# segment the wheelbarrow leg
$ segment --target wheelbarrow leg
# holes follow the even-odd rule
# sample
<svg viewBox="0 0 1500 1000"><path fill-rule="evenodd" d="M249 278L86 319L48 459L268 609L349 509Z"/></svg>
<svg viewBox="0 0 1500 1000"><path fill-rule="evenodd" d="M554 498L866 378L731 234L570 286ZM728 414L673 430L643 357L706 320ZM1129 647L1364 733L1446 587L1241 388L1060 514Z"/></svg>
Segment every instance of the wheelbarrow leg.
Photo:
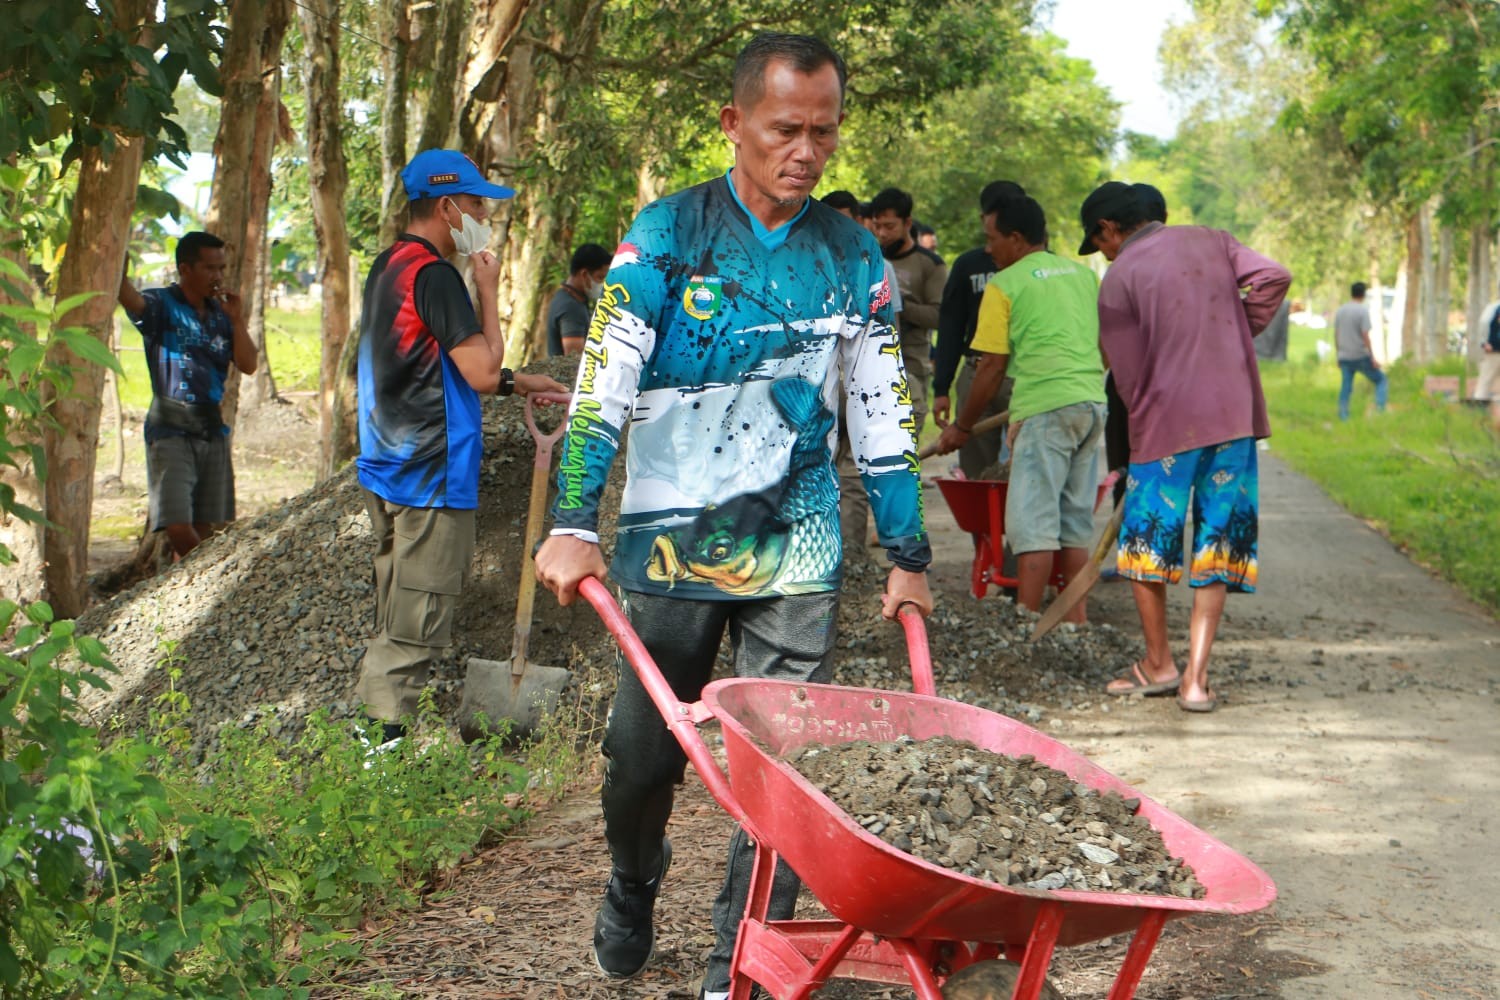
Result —
<svg viewBox="0 0 1500 1000"><path fill-rule="evenodd" d="M973 534L975 552L971 572L971 593L978 599L982 599L987 591L987 582L989 574L990 556L990 550L988 536L981 534Z"/></svg>
<svg viewBox="0 0 1500 1000"><path fill-rule="evenodd" d="M775 852L759 842L755 844L755 857L744 916L741 925L742 929L746 921L766 923L773 888L777 857ZM737 936L731 970L731 982L729 1000L751 1000L752 983L749 978L738 973L746 944L746 935L742 933Z"/></svg>
<svg viewBox="0 0 1500 1000"><path fill-rule="evenodd" d="M1012 994L1012 1000L1036 1000L1046 984L1046 975L1064 919L1062 905L1058 903L1046 903L1040 907L1021 961L1021 970Z"/></svg>
<svg viewBox="0 0 1500 1000"><path fill-rule="evenodd" d="M1166 919L1166 910L1156 910L1149 913L1139 926L1130 943L1125 960L1106 1000L1131 1000L1141 979L1152 952L1158 940Z"/></svg>
<svg viewBox="0 0 1500 1000"><path fill-rule="evenodd" d="M992 485L987 492L990 531L985 538L990 548L989 559L990 571L987 578L990 582L1004 586L1004 550L1003 511L1000 489Z"/></svg>
<svg viewBox="0 0 1500 1000"><path fill-rule="evenodd" d="M920 949L910 939L893 939L888 942L900 955L918 1000L943 1000L943 994L931 970L931 957Z"/></svg>

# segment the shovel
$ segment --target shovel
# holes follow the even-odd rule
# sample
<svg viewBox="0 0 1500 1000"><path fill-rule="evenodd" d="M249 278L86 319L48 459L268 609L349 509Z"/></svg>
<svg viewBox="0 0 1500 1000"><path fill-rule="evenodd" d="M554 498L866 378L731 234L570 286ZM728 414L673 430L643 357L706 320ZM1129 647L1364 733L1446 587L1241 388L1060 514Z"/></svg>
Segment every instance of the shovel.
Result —
<svg viewBox="0 0 1500 1000"><path fill-rule="evenodd" d="M987 432L1004 424L1009 420L1009 410L978 420L970 431L971 436ZM927 459L936 454L936 441L922 448L918 454L919 460Z"/></svg>
<svg viewBox="0 0 1500 1000"><path fill-rule="evenodd" d="M567 404L571 397L561 393L532 393L525 398L525 420L537 447L533 468L524 544L524 559L519 583L512 653L508 662L471 657L468 661L460 711L460 728L464 739L471 741L483 735L478 718L481 713L493 726L508 719L512 738L525 738L537 729L545 717L555 712L562 690L572 675L567 669L530 663L527 658L536 582L533 551L541 536L550 475L553 447L567 428L565 417L552 432L543 435L535 421L533 408L535 399Z"/></svg>
<svg viewBox="0 0 1500 1000"><path fill-rule="evenodd" d="M1123 497L1115 506L1110 519L1103 531L1090 560L1070 582L1043 613L1031 634L1029 641L1035 642L1053 629L1085 597L1100 578L1102 563L1116 543L1123 517Z"/></svg>

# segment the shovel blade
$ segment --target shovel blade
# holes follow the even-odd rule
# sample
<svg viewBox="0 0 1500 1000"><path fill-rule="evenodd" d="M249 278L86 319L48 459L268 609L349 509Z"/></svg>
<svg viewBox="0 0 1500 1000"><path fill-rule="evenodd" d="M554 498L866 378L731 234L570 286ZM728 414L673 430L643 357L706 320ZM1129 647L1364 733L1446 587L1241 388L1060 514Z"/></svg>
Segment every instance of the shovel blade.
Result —
<svg viewBox="0 0 1500 1000"><path fill-rule="evenodd" d="M556 712L562 690L571 678L571 672L565 669L526 663L517 684L510 662L471 657L467 662L463 693L459 711L460 732L465 740L470 742L483 736L480 716L487 720L491 731L498 730L504 722L509 722L509 733L512 738L525 738L540 728L545 719Z"/></svg>

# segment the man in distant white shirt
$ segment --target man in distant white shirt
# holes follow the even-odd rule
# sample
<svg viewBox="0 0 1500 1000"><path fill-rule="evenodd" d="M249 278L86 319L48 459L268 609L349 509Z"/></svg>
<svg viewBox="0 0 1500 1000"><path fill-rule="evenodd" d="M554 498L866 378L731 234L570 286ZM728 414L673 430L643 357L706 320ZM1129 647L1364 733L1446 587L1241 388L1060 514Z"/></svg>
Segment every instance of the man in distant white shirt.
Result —
<svg viewBox="0 0 1500 1000"><path fill-rule="evenodd" d="M1351 399L1355 373L1362 374L1374 384L1376 409L1381 412L1385 411L1388 397L1388 379L1374 358L1369 337L1372 326L1368 308L1364 302L1367 286L1361 282L1355 282L1351 287L1351 300L1339 308L1334 319L1336 352L1342 378L1338 401L1338 414L1341 421L1349 420Z"/></svg>

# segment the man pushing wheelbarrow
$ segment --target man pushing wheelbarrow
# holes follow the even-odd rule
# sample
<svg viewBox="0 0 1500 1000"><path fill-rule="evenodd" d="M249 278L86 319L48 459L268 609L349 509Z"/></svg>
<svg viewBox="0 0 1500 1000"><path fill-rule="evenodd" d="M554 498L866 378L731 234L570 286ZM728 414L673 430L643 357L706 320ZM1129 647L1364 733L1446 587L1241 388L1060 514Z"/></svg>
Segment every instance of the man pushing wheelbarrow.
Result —
<svg viewBox="0 0 1500 1000"><path fill-rule="evenodd" d="M565 605L575 601L581 580L611 575L623 592L625 613L679 701L694 702L709 680L726 627L738 676L816 683L831 679L841 567L837 477L832 463L838 394L845 393L850 440L892 568L882 604L889 619L907 602L929 613L929 545L922 519L913 421L878 243L863 228L809 197L838 143L846 72L840 56L815 37L766 33L749 42L735 64L732 101L720 111L720 125L736 152L727 175L674 194L643 209L618 249L588 333L562 450L553 531L536 556L537 577ZM687 759L636 675L623 663L603 745L607 761L602 800L612 870L594 927L594 954L601 971L617 979L635 976L647 965L654 945L653 909L671 858L665 828ZM755 851L739 829L731 840L726 880L712 911L716 937L703 987L705 998L727 997L736 936L749 893ZM597 536L598 499L628 423L627 470L612 564L607 571ZM774 920L792 916L799 880L784 864L776 870L768 915Z"/></svg>

